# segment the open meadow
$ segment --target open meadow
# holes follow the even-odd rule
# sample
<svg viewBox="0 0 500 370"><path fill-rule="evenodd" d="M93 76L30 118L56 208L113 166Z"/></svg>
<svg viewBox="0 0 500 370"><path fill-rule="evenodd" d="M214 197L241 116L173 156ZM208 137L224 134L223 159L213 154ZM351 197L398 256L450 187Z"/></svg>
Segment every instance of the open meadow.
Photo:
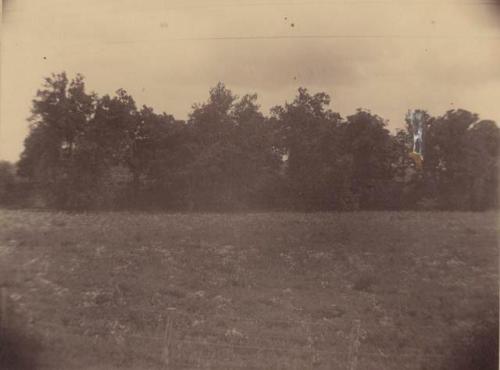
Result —
<svg viewBox="0 0 500 370"><path fill-rule="evenodd" d="M0 283L2 287L2 368L69 369L368 369L488 369L488 362L498 349L498 272L497 219L495 213L409 212L198 214L99 213L70 214L40 211L1 210L0 215Z"/></svg>

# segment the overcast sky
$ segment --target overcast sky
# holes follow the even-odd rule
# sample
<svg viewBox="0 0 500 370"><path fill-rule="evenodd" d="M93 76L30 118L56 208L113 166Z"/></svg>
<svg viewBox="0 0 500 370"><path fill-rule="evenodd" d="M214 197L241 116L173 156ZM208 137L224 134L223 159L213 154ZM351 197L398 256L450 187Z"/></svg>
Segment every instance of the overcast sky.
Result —
<svg viewBox="0 0 500 370"><path fill-rule="evenodd" d="M332 108L345 116L362 106L387 119L391 129L402 127L405 113L409 108L424 108L437 115L456 107L472 110L487 118L500 122L500 15L493 1L469 0L398 0L393 1L367 0L295 0L164 0L132 1L128 0L44 1L10 0L3 3L1 51L0 130L0 159L18 160L27 132L31 101L44 78L54 72L66 71L72 77L77 71L85 75L88 89L102 95L123 88L133 95L138 105L147 104L159 112L164 111L185 120L193 103L206 100L209 88L221 80L237 94L257 92L263 112L267 114L270 107L292 100L298 87L303 85L313 92L324 91L332 97Z"/></svg>

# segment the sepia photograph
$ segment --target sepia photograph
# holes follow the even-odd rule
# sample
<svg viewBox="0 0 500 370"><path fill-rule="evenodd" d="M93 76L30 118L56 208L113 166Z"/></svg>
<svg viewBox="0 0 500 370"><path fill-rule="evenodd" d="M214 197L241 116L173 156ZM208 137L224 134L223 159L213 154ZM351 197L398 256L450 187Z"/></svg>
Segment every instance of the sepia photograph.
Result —
<svg viewBox="0 0 500 370"><path fill-rule="evenodd" d="M500 0L0 0L0 370L499 370L500 44Z"/></svg>

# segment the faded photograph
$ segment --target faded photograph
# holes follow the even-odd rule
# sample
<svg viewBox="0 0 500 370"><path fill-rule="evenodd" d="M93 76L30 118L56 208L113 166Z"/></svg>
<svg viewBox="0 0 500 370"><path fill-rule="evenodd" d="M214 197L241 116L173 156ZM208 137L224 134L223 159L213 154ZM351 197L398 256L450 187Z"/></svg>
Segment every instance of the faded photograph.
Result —
<svg viewBox="0 0 500 370"><path fill-rule="evenodd" d="M499 368L498 224L500 147L500 2L484 0L157 0L141 1L119 0L4 0L2 6L0 75L0 369L82 369L347 370L487 370Z"/></svg>

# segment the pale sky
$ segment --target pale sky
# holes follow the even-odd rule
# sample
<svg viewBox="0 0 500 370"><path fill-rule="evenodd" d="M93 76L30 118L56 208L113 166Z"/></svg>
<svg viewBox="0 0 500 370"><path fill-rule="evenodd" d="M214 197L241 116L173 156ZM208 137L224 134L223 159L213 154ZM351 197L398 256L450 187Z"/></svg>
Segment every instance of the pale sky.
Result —
<svg viewBox="0 0 500 370"><path fill-rule="evenodd" d="M500 123L500 14L494 1L468 0L295 0L147 0L88 0L84 1L56 0L4 0L1 44L0 135L0 159L17 160L27 133L31 102L44 77L54 72L66 71L71 78L77 71L85 75L88 90L102 95L123 88L134 97L138 105L148 104L158 112L164 111L185 120L194 102L206 101L210 87L221 80L238 95L257 92L263 112L267 114L270 107L292 100L299 86L307 87L311 92L325 91L332 97L332 109L347 117L360 107L366 108L388 120L391 129L403 126L405 112L410 108L424 108L434 115L443 114L446 110L460 107L480 114L481 118L492 119Z"/></svg>

